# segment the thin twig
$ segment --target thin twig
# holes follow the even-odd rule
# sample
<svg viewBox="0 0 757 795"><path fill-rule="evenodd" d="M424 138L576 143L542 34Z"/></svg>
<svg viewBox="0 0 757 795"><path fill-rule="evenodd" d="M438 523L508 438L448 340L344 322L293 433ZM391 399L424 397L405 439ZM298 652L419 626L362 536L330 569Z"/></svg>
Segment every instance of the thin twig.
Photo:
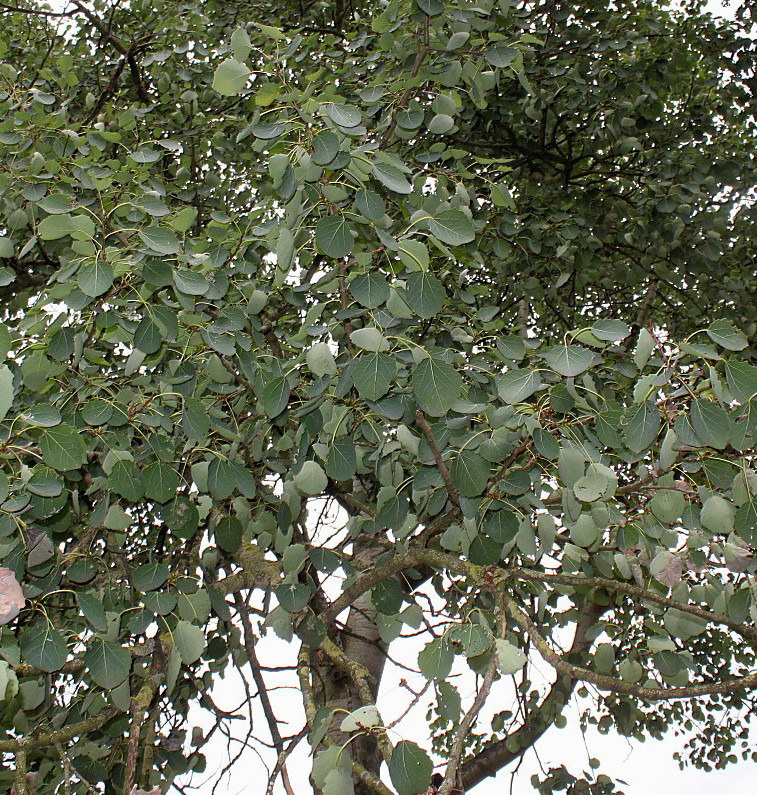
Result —
<svg viewBox="0 0 757 795"><path fill-rule="evenodd" d="M416 413L416 423L423 432L428 445L433 455L435 462L443 481L448 495L453 504L459 507L460 504L458 492L453 486L451 477L448 468L443 460L431 428L426 420L422 411L418 410Z"/></svg>
<svg viewBox="0 0 757 795"><path fill-rule="evenodd" d="M482 683L470 708L459 725L446 769L444 779L438 791L438 795L450 795L455 785L461 758L469 731L490 693L497 667L497 655L493 654Z"/></svg>
<svg viewBox="0 0 757 795"><path fill-rule="evenodd" d="M277 764L269 779L268 788L271 790L280 769L284 787L288 795L294 795L285 762L288 753L285 748L278 726L278 722L271 703L266 683L261 671L254 644L254 634L247 607L240 594L236 593L234 597L236 606L243 626L243 642L254 681L258 689L258 693L274 746L281 764Z"/></svg>

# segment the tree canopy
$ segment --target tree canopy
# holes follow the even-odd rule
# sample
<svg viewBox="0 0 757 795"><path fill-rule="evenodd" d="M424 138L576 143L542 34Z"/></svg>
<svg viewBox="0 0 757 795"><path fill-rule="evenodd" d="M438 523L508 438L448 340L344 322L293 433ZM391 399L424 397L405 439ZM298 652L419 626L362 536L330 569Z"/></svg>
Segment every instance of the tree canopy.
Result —
<svg viewBox="0 0 757 795"><path fill-rule="evenodd" d="M757 482L754 460L757 429L754 58L748 4L730 21L710 17L698 2L671 5L655 0L366 0L362 1L76 0L57 6L0 2L0 353L0 785L16 792L134 794L188 787L207 766L203 748L214 732L190 731L189 706L208 709L218 731L234 731L234 717L213 701L213 686L233 667L249 681L247 697L263 717L242 740L265 756L271 776L250 790L369 795L469 792L521 757L581 694L582 722L639 739L697 726L683 759L709 770L753 755L747 736L755 697ZM609 776L567 766L534 778L538 792L616 793ZM424 642L418 658L398 660L410 670L403 701L380 690L393 646L414 635ZM303 724L285 726L270 677L288 669L302 704ZM310 785L286 766L293 748L311 744ZM263 657L265 633L288 640L289 659ZM414 710L431 734L403 735L393 725ZM485 702L503 707L484 721Z"/></svg>

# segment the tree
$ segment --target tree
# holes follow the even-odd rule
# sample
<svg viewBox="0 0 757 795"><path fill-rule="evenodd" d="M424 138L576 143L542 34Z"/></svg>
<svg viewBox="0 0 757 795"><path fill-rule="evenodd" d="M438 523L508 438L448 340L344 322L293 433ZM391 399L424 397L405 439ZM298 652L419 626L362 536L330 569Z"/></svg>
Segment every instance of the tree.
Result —
<svg viewBox="0 0 757 795"><path fill-rule="evenodd" d="M698 724L689 761L710 769L752 754L746 739L757 684L753 546L757 532L755 302L754 53L747 20L716 21L694 1L679 11L661 2L528 0L252 3L74 0L58 10L21 1L2 5L0 236L2 310L0 384L0 699L3 703L0 782L13 791L139 793L205 767L201 732L182 742L190 704L201 704L224 726L233 720L212 701L212 686L230 665L243 672L266 719L272 793L293 747L307 738L313 750L312 788L323 795L470 791L532 747L580 688L584 721L639 738ZM421 672L434 699L431 746L386 728L397 709L379 692L389 650L401 635L423 633L425 647L407 666ZM267 676L287 664L295 667L307 725L284 737ZM616 792L608 776L560 769L534 784L542 792ZM259 659L257 641L267 631L290 641L291 661ZM476 676L473 699L450 674L453 664ZM504 705L491 722L476 720L487 698ZM534 674L534 661L552 666L551 682ZM411 692L402 708L425 710Z"/></svg>

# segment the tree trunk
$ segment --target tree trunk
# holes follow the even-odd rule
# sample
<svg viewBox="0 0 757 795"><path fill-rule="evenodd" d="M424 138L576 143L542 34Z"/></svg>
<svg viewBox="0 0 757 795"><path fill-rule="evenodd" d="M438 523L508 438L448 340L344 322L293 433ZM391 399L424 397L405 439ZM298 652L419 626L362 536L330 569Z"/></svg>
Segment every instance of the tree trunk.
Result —
<svg viewBox="0 0 757 795"><path fill-rule="evenodd" d="M351 662L355 663L368 673L368 684L373 701L376 699L386 660L387 644L382 641L378 632L377 611L370 605L367 594L356 599L349 611L346 623L335 641ZM325 707L331 710L344 710L350 712L365 705L360 695L358 686L350 674L327 657L315 669L314 696L317 707ZM349 743L350 756L369 772L378 777L382 760L381 752L374 736L363 734ZM355 557L371 566L383 550L372 545L370 537L355 542ZM327 734L332 742L343 745L350 737L339 730L344 713L338 713ZM375 795L375 791L362 782L355 780L355 795Z"/></svg>

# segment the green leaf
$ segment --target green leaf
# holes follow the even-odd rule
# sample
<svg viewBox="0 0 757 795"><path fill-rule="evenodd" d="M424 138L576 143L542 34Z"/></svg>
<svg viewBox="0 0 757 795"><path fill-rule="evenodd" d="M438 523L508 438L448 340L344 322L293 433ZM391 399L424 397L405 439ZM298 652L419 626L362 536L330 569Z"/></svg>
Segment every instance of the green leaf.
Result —
<svg viewBox="0 0 757 795"><path fill-rule="evenodd" d="M665 611L663 622L667 630L672 636L687 640L692 637L696 637L706 631L708 625L706 620L699 617L674 608Z"/></svg>
<svg viewBox="0 0 757 795"><path fill-rule="evenodd" d="M326 256L334 258L342 258L348 256L353 250L353 238L351 232L351 226L340 216L331 215L320 218L315 227L315 239L319 248Z"/></svg>
<svg viewBox="0 0 757 795"><path fill-rule="evenodd" d="M222 96L235 96L243 90L250 74L250 70L245 65L234 58L228 58L221 63L215 70L212 85L213 89Z"/></svg>
<svg viewBox="0 0 757 795"><path fill-rule="evenodd" d="M618 320L607 319L596 321L591 328L591 333L600 340L613 343L619 342L626 338L631 332L630 326Z"/></svg>
<svg viewBox="0 0 757 795"><path fill-rule="evenodd" d="M79 608L86 619L95 631L104 632L108 629L108 623L105 611L101 600L97 597L91 594L85 593L77 593L76 595Z"/></svg>
<svg viewBox="0 0 757 795"><path fill-rule="evenodd" d="M171 593L163 591L152 591L143 595L142 602L146 609L157 615L168 615L176 609L177 603L176 597Z"/></svg>
<svg viewBox="0 0 757 795"><path fill-rule="evenodd" d="M335 359L330 347L327 342L317 342L311 346L306 355L306 363L310 371L317 377L322 377L325 375L334 375L337 371L337 367Z"/></svg>
<svg viewBox="0 0 757 795"><path fill-rule="evenodd" d="M386 278L381 274L374 271L367 273L358 275L350 282L349 289L356 301L366 308L375 308L381 306L388 299L390 292L390 287Z"/></svg>
<svg viewBox="0 0 757 795"><path fill-rule="evenodd" d="M297 489L305 495L312 496L322 494L325 490L328 484L328 480L326 474L321 466L316 461L306 461L300 470L294 477L294 484Z"/></svg>
<svg viewBox="0 0 757 795"><path fill-rule="evenodd" d="M626 413L623 420L624 430L623 435L627 445L633 451L638 453L646 449L654 442L660 427L660 414L655 404L649 400L629 408Z"/></svg>
<svg viewBox="0 0 757 795"><path fill-rule="evenodd" d="M118 460L111 470L108 480L110 488L125 499L134 502L139 501L144 495L144 485L141 474L135 463L128 460Z"/></svg>
<svg viewBox="0 0 757 795"><path fill-rule="evenodd" d="M131 655L128 650L114 642L96 638L91 639L89 647L82 659L85 666L94 681L103 688L109 690L115 688L128 678L131 668Z"/></svg>
<svg viewBox="0 0 757 795"><path fill-rule="evenodd" d="M129 158L139 164L149 164L157 162L161 157L161 153L157 150L146 148L141 148L129 154Z"/></svg>
<svg viewBox="0 0 757 795"><path fill-rule="evenodd" d="M350 339L356 347L367 351L378 352L389 350L390 346L386 338L380 329L372 326L358 329L351 333Z"/></svg>
<svg viewBox="0 0 757 795"><path fill-rule="evenodd" d="M341 731L346 732L358 731L365 728L371 728L383 725L376 705L368 705L359 708L348 714L342 721L340 725Z"/></svg>
<svg viewBox="0 0 757 795"><path fill-rule="evenodd" d="M352 784L352 773L348 748L341 748L338 744L320 749L314 759L312 769L312 781L325 795L354 795L354 789L348 789ZM318 723L311 738L312 745L315 749L325 733L334 716L334 711L329 711L321 717L322 723Z"/></svg>
<svg viewBox="0 0 757 795"><path fill-rule="evenodd" d="M24 628L19 635L19 646L24 659L28 664L47 672L54 672L60 670L66 662L68 651L64 638L59 631L47 623L36 625Z"/></svg>
<svg viewBox="0 0 757 795"><path fill-rule="evenodd" d="M78 469L86 461L85 438L80 435L78 431L66 423L61 423L53 427L45 429L40 439L40 446L43 462L55 470L64 471Z"/></svg>
<svg viewBox="0 0 757 795"><path fill-rule="evenodd" d="M427 790L433 771L433 764L427 753L412 741L400 741L394 748L388 767L391 780L399 795L416 795Z"/></svg>
<svg viewBox="0 0 757 795"><path fill-rule="evenodd" d="M200 401L194 398L185 398L182 416L182 425L187 436L191 439L202 441L206 439L210 429L210 422L205 405Z"/></svg>
<svg viewBox="0 0 757 795"><path fill-rule="evenodd" d="M101 295L108 291L113 283L114 279L114 271L111 265L103 261L98 259L81 267L77 275L77 283L81 291L87 296L94 297Z"/></svg>
<svg viewBox="0 0 757 795"><path fill-rule="evenodd" d="M580 478L574 485L573 490L575 496L579 501L591 503L596 501L603 497L612 480L610 476L601 472L594 471Z"/></svg>
<svg viewBox="0 0 757 795"><path fill-rule="evenodd" d="M355 446L352 440L349 436L343 436L336 440L329 449L325 467L326 474L334 480L339 481L349 480L355 475L357 467L357 460Z"/></svg>
<svg viewBox="0 0 757 795"><path fill-rule="evenodd" d="M47 213L54 214L58 214L70 212L74 207L71 197L65 194L59 193L49 195L37 202L37 206Z"/></svg>
<svg viewBox="0 0 757 795"><path fill-rule="evenodd" d="M169 569L163 564L158 562L154 562L136 567L131 573L131 581L133 586L139 591L143 593L155 590L163 586L167 581L170 574Z"/></svg>
<svg viewBox="0 0 757 795"><path fill-rule="evenodd" d="M505 639L498 638L495 640L498 664L501 673L505 675L511 675L517 672L523 668L527 660L526 656L522 650Z"/></svg>
<svg viewBox="0 0 757 795"><path fill-rule="evenodd" d="M178 472L171 466L163 462L157 461L149 465L143 470L142 477L144 485L145 496L149 499L162 503L166 502L174 497L179 486L180 480Z"/></svg>
<svg viewBox="0 0 757 795"><path fill-rule="evenodd" d="M757 395L757 367L744 362L732 360L725 363L725 373L727 383L733 397L739 402L743 404L747 402Z"/></svg>
<svg viewBox="0 0 757 795"><path fill-rule="evenodd" d="M486 487L490 472L489 463L482 458L477 452L469 450L462 450L453 461L449 471L454 485L461 495L467 497L474 497L480 495Z"/></svg>
<svg viewBox="0 0 757 795"><path fill-rule="evenodd" d="M133 341L136 348L149 355L158 351L162 346L164 339L164 335L157 323L150 317L145 317L140 322L135 330Z"/></svg>
<svg viewBox="0 0 757 795"><path fill-rule="evenodd" d="M261 396L261 400L265 413L272 418L276 417L284 411L288 404L291 392L289 385L288 380L285 376L280 376L271 379L265 386Z"/></svg>
<svg viewBox="0 0 757 795"><path fill-rule="evenodd" d="M205 636L202 628L181 619L177 624L173 631L173 638L183 664L190 665L196 662L201 656L205 648Z"/></svg>
<svg viewBox="0 0 757 795"><path fill-rule="evenodd" d="M695 432L705 445L719 449L725 448L729 442L731 431L731 424L728 415L724 409L718 405L709 401L693 400L689 417L693 428Z"/></svg>
<svg viewBox="0 0 757 795"><path fill-rule="evenodd" d="M569 529L571 541L580 547L588 548L599 538L599 531L590 514L582 513L574 523L570 525Z"/></svg>
<svg viewBox="0 0 757 795"><path fill-rule="evenodd" d="M484 531L487 536L500 545L504 545L514 540L518 533L520 525L518 518L512 511L504 510L489 511L486 517Z"/></svg>
<svg viewBox="0 0 757 795"><path fill-rule="evenodd" d="M397 364L395 358L385 353L369 353L359 355L356 359L352 368L353 381L360 396L366 400L374 401L386 394L397 371Z"/></svg>
<svg viewBox="0 0 757 795"><path fill-rule="evenodd" d="M553 434L540 428L533 430L532 437L535 449L540 455L550 460L554 460L559 456L560 448L559 443Z"/></svg>
<svg viewBox="0 0 757 795"><path fill-rule="evenodd" d="M700 519L703 526L712 532L726 534L734 530L736 511L735 505L719 495L713 495L703 502Z"/></svg>
<svg viewBox="0 0 757 795"><path fill-rule="evenodd" d="M165 255L173 255L181 252L181 243L174 232L167 228L159 226L152 226L138 231L138 235L151 251Z"/></svg>
<svg viewBox="0 0 757 795"><path fill-rule="evenodd" d="M466 244L475 240L475 231L471 219L460 210L449 208L438 213L428 221L428 228L431 234L447 245L457 246Z"/></svg>
<svg viewBox="0 0 757 795"><path fill-rule="evenodd" d="M556 372L566 377L575 377L591 367L598 360L591 350L574 344L568 345L555 345L543 354L548 366Z"/></svg>
<svg viewBox="0 0 757 795"><path fill-rule="evenodd" d="M467 621L456 628L453 635L454 640L462 645L466 655L469 659L477 657L492 647L492 636L489 630L480 624L471 621Z"/></svg>
<svg viewBox="0 0 757 795"><path fill-rule="evenodd" d="M513 47L500 42L487 48L484 52L485 59L493 66L499 68L504 68L510 66L517 58L519 51Z"/></svg>
<svg viewBox="0 0 757 795"><path fill-rule="evenodd" d="M38 235L43 240L47 241L56 240L68 236L91 238L95 235L95 224L89 216L66 214L52 215L47 217L40 222L37 228Z"/></svg>
<svg viewBox="0 0 757 795"><path fill-rule="evenodd" d="M240 62L244 62L247 58L252 49L252 43L247 32L242 26L235 29L231 35L230 40L234 55L234 59Z"/></svg>
<svg viewBox="0 0 757 795"><path fill-rule="evenodd" d="M442 283L432 273L416 271L410 274L407 279L407 289L403 294L403 299L416 315L424 319L429 319L437 315L441 310L446 300L446 294Z"/></svg>
<svg viewBox="0 0 757 795"><path fill-rule="evenodd" d="M400 612L404 600L404 596L402 590L397 582L391 579L378 582L371 591L371 601L374 607L382 613L386 615L394 615Z"/></svg>
<svg viewBox="0 0 757 795"><path fill-rule="evenodd" d="M734 523L734 528L737 535L749 544L753 546L757 543L757 501L750 500L740 506L737 510Z"/></svg>
<svg viewBox="0 0 757 795"><path fill-rule="evenodd" d="M62 419L60 411L57 407L47 404L40 404L31 407L21 412L19 417L29 424L38 427L53 427L60 424Z"/></svg>
<svg viewBox="0 0 757 795"><path fill-rule="evenodd" d="M13 375L7 365L0 365L0 420L4 419L7 415L13 403L14 392L13 385Z"/></svg>
<svg viewBox="0 0 757 795"><path fill-rule="evenodd" d="M655 516L664 524L672 524L680 518L686 506L686 501L682 493L676 489L659 489L648 503L650 509Z"/></svg>
<svg viewBox="0 0 757 795"><path fill-rule="evenodd" d="M715 321L706 329L706 333L715 343L728 350L735 351L743 350L748 344L748 338L728 320L721 319Z"/></svg>
<svg viewBox="0 0 757 795"><path fill-rule="evenodd" d="M441 416L447 413L451 407L460 397L463 386L462 378L452 365L446 362L431 358L427 358L422 360L413 373L412 378L412 387L418 405L431 416Z"/></svg>
<svg viewBox="0 0 757 795"><path fill-rule="evenodd" d="M189 206L181 210L168 220L168 222L173 229L180 233L185 233L192 227L196 220L198 215L197 208Z"/></svg>
<svg viewBox="0 0 757 795"><path fill-rule="evenodd" d="M418 666L422 674L428 679L433 679L444 680L450 673L454 658L454 654L449 645L444 638L437 638L427 643L425 647L418 655Z"/></svg>
<svg viewBox="0 0 757 795"><path fill-rule="evenodd" d="M215 540L218 547L231 554L239 550L241 546L243 537L243 527L241 522L235 517L224 517L217 523L214 533Z"/></svg>
<svg viewBox="0 0 757 795"><path fill-rule="evenodd" d="M204 296L209 290L211 285L204 275L200 273L186 269L179 269L173 273L173 281L177 290L181 293L192 296Z"/></svg>
<svg viewBox="0 0 757 795"><path fill-rule="evenodd" d="M331 119L338 127L350 128L358 126L361 121L361 113L359 109L349 105L333 103L326 103L324 108Z"/></svg>
<svg viewBox="0 0 757 795"><path fill-rule="evenodd" d="M428 123L427 128L430 133L435 134L445 134L451 131L455 126L455 121L453 117L446 114L440 114L433 115L433 118Z"/></svg>
<svg viewBox="0 0 757 795"><path fill-rule="evenodd" d="M280 29L276 27L256 22L253 23L267 38L278 41L285 41L287 37L285 33Z"/></svg>
<svg viewBox="0 0 757 795"><path fill-rule="evenodd" d="M521 403L527 399L544 384L538 372L529 370L513 369L497 377L496 383L499 395L506 403L511 404Z"/></svg>
<svg viewBox="0 0 757 795"><path fill-rule="evenodd" d="M386 214L386 205L382 197L374 191L365 188L361 188L356 191L355 198L355 204L359 212L369 220L378 221Z"/></svg>
<svg viewBox="0 0 757 795"><path fill-rule="evenodd" d="M315 164L324 166L333 161L339 151L339 138L332 130L323 130L313 140L313 144L314 150L312 156L312 160Z"/></svg>
<svg viewBox="0 0 757 795"><path fill-rule="evenodd" d="M238 473L230 461L216 456L210 463L208 469L208 489L212 497L221 502L231 496L237 486L238 478Z"/></svg>
<svg viewBox="0 0 757 795"><path fill-rule="evenodd" d="M411 193L413 189L411 184L407 180L401 171L388 163L378 162L373 164L372 169L373 175L388 189L396 193L403 194L407 194Z"/></svg>
<svg viewBox="0 0 757 795"><path fill-rule="evenodd" d="M288 612L298 612L304 609L311 595L311 591L309 587L303 583L293 582L294 583L283 584L275 589L276 598L283 609Z"/></svg>

